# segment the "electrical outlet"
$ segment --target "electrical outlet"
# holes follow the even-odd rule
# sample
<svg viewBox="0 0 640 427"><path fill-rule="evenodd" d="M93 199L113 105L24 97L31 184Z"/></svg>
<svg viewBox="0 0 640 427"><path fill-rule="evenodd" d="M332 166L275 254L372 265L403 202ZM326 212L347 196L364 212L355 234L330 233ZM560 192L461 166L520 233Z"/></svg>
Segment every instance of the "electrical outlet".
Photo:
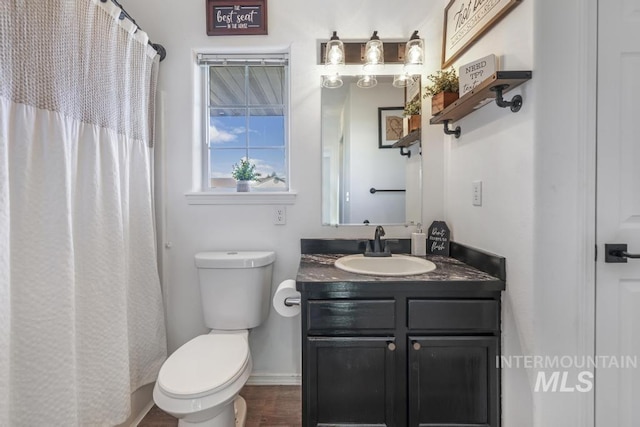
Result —
<svg viewBox="0 0 640 427"><path fill-rule="evenodd" d="M274 216L273 220L275 225L282 225L286 224L286 207L284 206L275 206L273 212Z"/></svg>
<svg viewBox="0 0 640 427"><path fill-rule="evenodd" d="M474 181L472 184L472 204L475 206L482 206L482 181Z"/></svg>

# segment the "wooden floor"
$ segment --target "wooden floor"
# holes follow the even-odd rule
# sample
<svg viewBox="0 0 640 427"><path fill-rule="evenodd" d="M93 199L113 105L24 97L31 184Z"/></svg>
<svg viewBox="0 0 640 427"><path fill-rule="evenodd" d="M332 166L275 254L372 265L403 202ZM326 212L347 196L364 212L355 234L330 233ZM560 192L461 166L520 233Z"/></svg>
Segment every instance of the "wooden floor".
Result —
<svg viewBox="0 0 640 427"><path fill-rule="evenodd" d="M240 394L247 401L247 416L246 427L299 427L301 423L301 388L297 386L245 386ZM178 423L176 419L165 413L155 405L138 426L143 427L176 427Z"/></svg>

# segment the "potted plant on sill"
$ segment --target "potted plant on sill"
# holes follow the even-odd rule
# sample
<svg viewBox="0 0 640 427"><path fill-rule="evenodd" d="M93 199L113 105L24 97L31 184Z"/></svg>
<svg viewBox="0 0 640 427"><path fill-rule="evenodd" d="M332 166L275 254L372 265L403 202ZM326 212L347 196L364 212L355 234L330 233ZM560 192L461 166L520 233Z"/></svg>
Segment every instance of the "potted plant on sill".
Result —
<svg viewBox="0 0 640 427"><path fill-rule="evenodd" d="M233 164L232 177L237 181L236 186L237 192L250 192L250 182L255 180L261 175L255 171L255 164L250 163L249 159L241 159L239 164Z"/></svg>
<svg viewBox="0 0 640 427"><path fill-rule="evenodd" d="M412 132L421 128L421 106L422 102L419 96L406 103L404 110L404 115L409 118L408 131Z"/></svg>
<svg viewBox="0 0 640 427"><path fill-rule="evenodd" d="M432 107L431 114L435 115L441 112L445 108L457 100L459 96L459 80L454 68L447 70L440 70L435 73L428 76L428 80L432 82L425 87L424 98L428 97L432 97Z"/></svg>

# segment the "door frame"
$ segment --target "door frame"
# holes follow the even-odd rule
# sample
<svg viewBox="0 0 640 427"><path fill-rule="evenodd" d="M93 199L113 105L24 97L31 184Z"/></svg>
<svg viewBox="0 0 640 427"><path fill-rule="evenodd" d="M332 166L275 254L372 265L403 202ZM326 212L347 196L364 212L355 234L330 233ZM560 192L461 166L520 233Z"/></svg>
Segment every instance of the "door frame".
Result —
<svg viewBox="0 0 640 427"><path fill-rule="evenodd" d="M578 74L579 86L586 90L582 95L583 104L578 110L578 141L585 141L578 145L579 176L578 182L582 181L585 185L576 189L582 206L582 214L576 219L582 234L578 239L577 247L581 262L577 270L580 274L577 283L583 283L576 296L578 303L578 333L579 351L583 354L596 355L596 261L598 256L602 257L598 250L596 222L597 216L597 190L598 104L598 5L600 0L584 0L580 5L579 9L582 39L579 48L580 61L577 66L584 65L584 70ZM595 397L597 393L597 385L594 381L593 393L580 393L578 425L595 427Z"/></svg>
<svg viewBox="0 0 640 427"><path fill-rule="evenodd" d="M598 7L599 0L582 0L579 9L581 27L579 32L584 36L579 47L580 62L576 66L584 66L584 70L578 74L579 84L585 91L582 95L582 104L578 111L578 141L584 144L578 144L579 177L578 182L582 181L584 186L576 188L582 208L582 214L577 218L578 232L582 231L582 235L578 237L577 247L580 261L577 271L580 275L577 283L583 283L576 296L578 303L578 351L583 354L596 355L596 258L603 255L598 253L596 221L597 217L597 190L598 100L597 96L598 82ZM595 398L597 391L597 385L594 381L593 393L579 393L579 413L578 425L595 427Z"/></svg>
<svg viewBox="0 0 640 427"><path fill-rule="evenodd" d="M584 140L579 151L582 178L585 185L580 192L583 205L583 214L578 221L584 233L579 243L582 276L578 278L584 285L578 295L579 301L578 322L580 349L584 354L596 355L596 261L598 256L604 256L598 253L596 221L597 217L597 161L598 131L597 127L598 113L598 100L597 96L598 80L598 7L599 0L584 0L581 12L583 31L586 35L580 47L581 55L586 66L581 78L581 86L594 91L592 95L584 94L585 102L580 111L578 123L579 134L578 140ZM595 397L598 385L594 383L594 393L581 393L580 406L580 425L595 427Z"/></svg>
<svg viewBox="0 0 640 427"><path fill-rule="evenodd" d="M535 1L534 6L534 32L535 36L533 82L536 88L535 185L534 270L534 318L539 319L534 328L536 337L535 352L545 355L595 355L596 289L595 282L596 228L597 80L598 0L568 0L563 2ZM595 427L595 392L565 394L562 400L554 393L536 393L532 391L534 427L557 425ZM560 325L554 337L553 325Z"/></svg>

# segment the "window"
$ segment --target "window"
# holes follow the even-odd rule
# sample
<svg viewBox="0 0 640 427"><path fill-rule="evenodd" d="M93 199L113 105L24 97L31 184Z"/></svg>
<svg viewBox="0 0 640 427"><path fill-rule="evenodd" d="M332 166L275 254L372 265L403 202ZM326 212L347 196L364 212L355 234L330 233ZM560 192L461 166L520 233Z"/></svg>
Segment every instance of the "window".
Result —
<svg viewBox="0 0 640 427"><path fill-rule="evenodd" d="M204 109L203 190L226 192L235 191L236 183L232 176L233 166L248 158L260 175L251 183L252 191L267 192L289 191L287 130L288 112L288 59L286 54L262 55L222 55L200 54L197 62L202 68L204 92L203 103Z"/></svg>

